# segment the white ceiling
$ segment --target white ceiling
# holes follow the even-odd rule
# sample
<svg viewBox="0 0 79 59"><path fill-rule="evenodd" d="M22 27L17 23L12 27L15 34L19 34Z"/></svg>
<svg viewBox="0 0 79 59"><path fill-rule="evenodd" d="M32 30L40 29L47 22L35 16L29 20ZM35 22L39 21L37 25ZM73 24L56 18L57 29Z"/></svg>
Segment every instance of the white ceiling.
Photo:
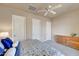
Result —
<svg viewBox="0 0 79 59"><path fill-rule="evenodd" d="M29 5L31 5L37 8L42 9L48 7L48 5L52 5L53 6L59 3L5 3L0 5L4 5L12 8L18 9L17 8L22 10L36 14L41 15L39 16L43 16L44 13L35 13L31 10L29 10ZM78 3L60 3L61 4L62 4L63 7L53 10L57 12L58 13L54 15L50 13L45 17L51 18L55 17L68 12L75 10L79 8L79 4Z"/></svg>

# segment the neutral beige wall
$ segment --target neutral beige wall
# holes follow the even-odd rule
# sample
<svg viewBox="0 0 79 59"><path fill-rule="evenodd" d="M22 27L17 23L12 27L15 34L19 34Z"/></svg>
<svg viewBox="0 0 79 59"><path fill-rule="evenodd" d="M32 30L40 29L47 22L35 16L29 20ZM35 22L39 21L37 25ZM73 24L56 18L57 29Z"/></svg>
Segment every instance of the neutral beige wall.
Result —
<svg viewBox="0 0 79 59"><path fill-rule="evenodd" d="M52 20L52 35L70 35L71 33L75 33L79 34L79 10L75 10L75 11L70 12L66 14L64 14L60 16L53 19Z"/></svg>
<svg viewBox="0 0 79 59"><path fill-rule="evenodd" d="M26 37L27 39L31 39L32 35L32 21L31 23L32 19L33 18L37 18L43 20L50 20L50 19L40 16L36 15L26 12L23 11L18 9L9 8L4 6L0 6L0 32L5 31L7 31L11 33L12 31L12 15L16 15L25 16L26 18Z"/></svg>

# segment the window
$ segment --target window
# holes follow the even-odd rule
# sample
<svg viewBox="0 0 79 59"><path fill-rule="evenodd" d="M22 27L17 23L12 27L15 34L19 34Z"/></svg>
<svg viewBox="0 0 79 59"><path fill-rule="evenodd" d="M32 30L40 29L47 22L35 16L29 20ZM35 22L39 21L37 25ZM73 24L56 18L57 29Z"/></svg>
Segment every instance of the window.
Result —
<svg viewBox="0 0 79 59"><path fill-rule="evenodd" d="M51 40L51 22L46 20L33 19L32 20L32 39L37 39L41 41Z"/></svg>
<svg viewBox="0 0 79 59"><path fill-rule="evenodd" d="M41 38L41 21L38 19L32 19L32 39L36 39L40 40Z"/></svg>

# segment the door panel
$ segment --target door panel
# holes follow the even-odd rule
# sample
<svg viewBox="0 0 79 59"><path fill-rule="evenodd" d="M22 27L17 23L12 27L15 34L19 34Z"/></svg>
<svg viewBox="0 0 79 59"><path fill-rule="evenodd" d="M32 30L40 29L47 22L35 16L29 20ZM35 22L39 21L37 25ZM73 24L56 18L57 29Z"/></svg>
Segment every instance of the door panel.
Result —
<svg viewBox="0 0 79 59"><path fill-rule="evenodd" d="M22 16L12 15L12 36L13 40L25 40L26 38L26 22L25 24L26 20L25 22L26 18Z"/></svg>

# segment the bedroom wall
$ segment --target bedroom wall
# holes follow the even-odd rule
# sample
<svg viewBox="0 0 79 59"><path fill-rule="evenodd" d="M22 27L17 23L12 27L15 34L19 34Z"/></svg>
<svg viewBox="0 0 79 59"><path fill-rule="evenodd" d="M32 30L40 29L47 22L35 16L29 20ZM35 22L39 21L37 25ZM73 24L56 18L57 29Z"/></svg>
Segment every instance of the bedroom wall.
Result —
<svg viewBox="0 0 79 59"><path fill-rule="evenodd" d="M71 33L77 33L79 36L79 10L75 10L75 11L70 12L57 17L53 19L52 20L52 37L55 35L65 35L70 36Z"/></svg>
<svg viewBox="0 0 79 59"><path fill-rule="evenodd" d="M16 15L25 16L26 18L26 37L27 39L31 39L32 37L32 21L31 23L32 19L33 18L37 18L43 20L50 20L50 19L40 16L29 13L22 10L10 8L4 6L0 6L0 32L6 32L4 31L10 32L10 36L11 35L12 29L12 15Z"/></svg>

